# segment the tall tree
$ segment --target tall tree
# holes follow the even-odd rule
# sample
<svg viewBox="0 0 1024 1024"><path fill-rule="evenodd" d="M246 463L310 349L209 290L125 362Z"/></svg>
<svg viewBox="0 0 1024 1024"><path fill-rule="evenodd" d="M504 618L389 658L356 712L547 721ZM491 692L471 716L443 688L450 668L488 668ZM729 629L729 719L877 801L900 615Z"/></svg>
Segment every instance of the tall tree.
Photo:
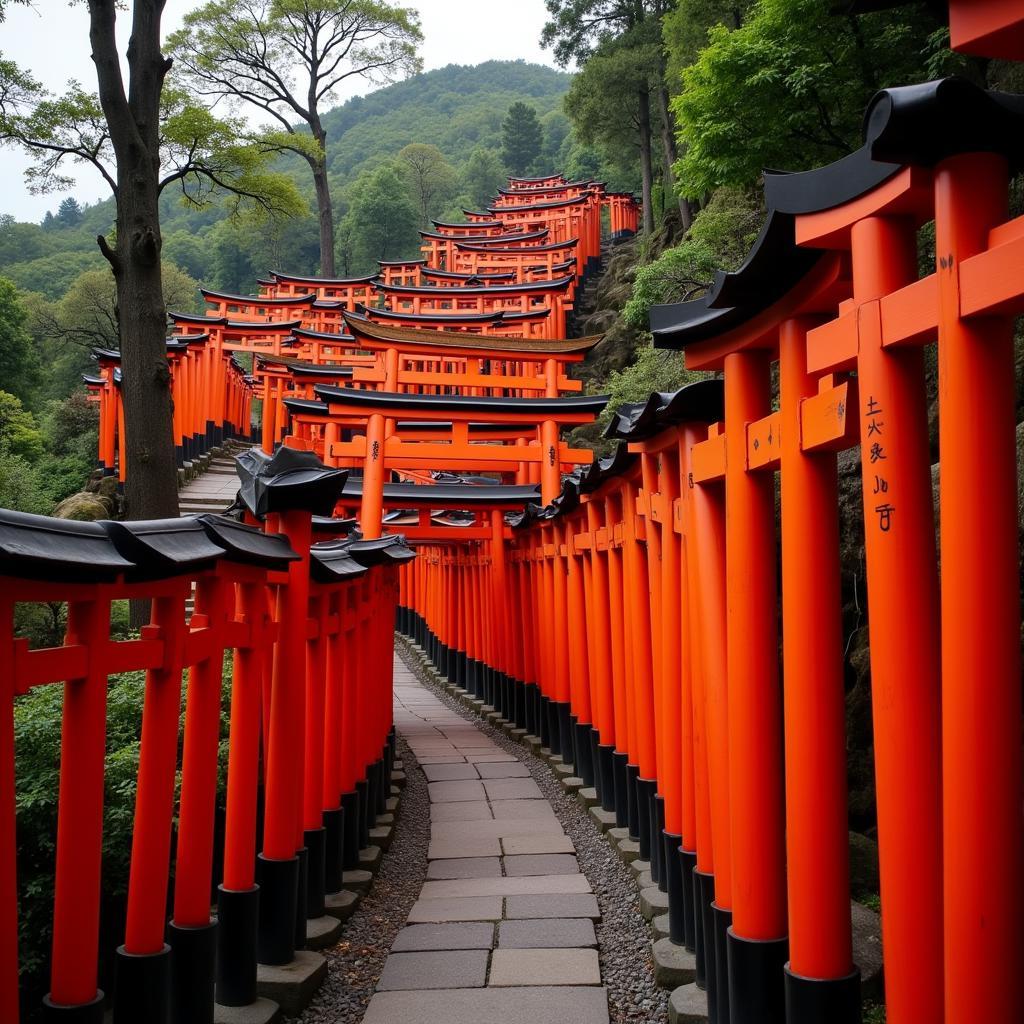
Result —
<svg viewBox="0 0 1024 1024"><path fill-rule="evenodd" d="M320 224L321 274L335 275L334 217L327 165L326 138L321 112L350 78L389 83L422 69L416 48L422 39L417 12L379 0L213 0L185 16L182 28L168 39L168 47L193 91L204 97L221 98L258 109L273 119L273 126L263 133L267 145L299 154L308 164L314 180Z"/></svg>
<svg viewBox="0 0 1024 1024"><path fill-rule="evenodd" d="M3 389L28 404L39 381L40 370L27 327L28 312L21 301L16 288L8 279L0 277L0 380L3 384Z"/></svg>
<svg viewBox="0 0 1024 1024"><path fill-rule="evenodd" d="M738 29L720 25L710 30L707 45L682 75L682 91L673 101L685 150L679 164L681 188L688 196L700 196L723 184L752 185L765 167L800 169L833 161L860 146L863 110L877 89L934 76L947 51L935 51L939 19L924 6L858 16L834 14L832 0L760 0Z"/></svg>
<svg viewBox="0 0 1024 1024"><path fill-rule="evenodd" d="M363 174L349 189L349 209L346 215L346 232L349 238L351 263L356 272L377 271L376 261L405 258L415 252L419 238L417 229L418 212L410 197L400 169L392 164L384 164L372 171Z"/></svg>
<svg viewBox="0 0 1024 1024"><path fill-rule="evenodd" d="M454 195L458 182L457 172L436 146L419 143L413 143L404 147L397 155L397 161L408 183L409 188L420 215L420 227L425 229L429 227L432 219Z"/></svg>
<svg viewBox="0 0 1024 1024"><path fill-rule="evenodd" d="M463 168L462 177L463 188L470 199L475 209L481 209L490 203L506 179L505 171L498 153L494 150L478 145L472 152Z"/></svg>
<svg viewBox="0 0 1024 1024"><path fill-rule="evenodd" d="M208 111L191 104L181 92L164 86L171 63L161 52L161 20L165 0L135 0L131 5L131 35L124 65L118 51L117 16L125 5L117 0L88 0L89 40L98 83L96 96L72 82L63 96L53 98L33 78L10 61L0 61L0 142L17 144L36 159L26 176L36 191L65 190L70 182L63 169L68 162L90 165L104 178L116 200L116 237L112 244L101 234L96 240L114 275L119 319L127 442L126 492L131 518L174 516L178 509L169 372L165 349L166 313L162 291L159 197L170 186L181 189L187 202L200 206L211 203L214 190L230 186L240 201L251 200L272 211L291 212L302 204L291 183L263 174L264 151L244 144L244 126L219 120Z"/></svg>
<svg viewBox="0 0 1024 1024"><path fill-rule="evenodd" d="M584 65L599 48L605 49L616 40L627 37L629 46L641 46L650 42L642 26L651 18L661 17L664 0L544 0L551 19L543 28L541 44L553 47L556 59L563 67L575 60ZM653 175L651 113L651 81L648 75L635 76L636 90L637 124L642 187L642 215L644 231L653 232L654 223L652 199Z"/></svg>
<svg viewBox="0 0 1024 1024"><path fill-rule="evenodd" d="M60 204L57 215L57 220L65 227L75 227L79 225L83 218L83 212L77 200L73 197L67 197Z"/></svg>
<svg viewBox="0 0 1024 1024"><path fill-rule="evenodd" d="M535 108L517 100L510 107L502 125L503 147L503 158L510 172L514 175L521 175L525 173L541 153L543 133Z"/></svg>

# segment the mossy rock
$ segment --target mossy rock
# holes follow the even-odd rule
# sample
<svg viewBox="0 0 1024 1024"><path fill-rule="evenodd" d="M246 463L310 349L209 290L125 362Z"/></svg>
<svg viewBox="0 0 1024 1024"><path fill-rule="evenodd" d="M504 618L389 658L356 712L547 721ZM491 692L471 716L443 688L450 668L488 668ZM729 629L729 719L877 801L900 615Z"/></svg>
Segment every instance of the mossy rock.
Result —
<svg viewBox="0 0 1024 1024"><path fill-rule="evenodd" d="M849 832L850 879L850 891L856 897L879 891L878 844L863 834L855 832Z"/></svg>
<svg viewBox="0 0 1024 1024"><path fill-rule="evenodd" d="M58 518L79 521L94 521L110 518L112 511L107 501L94 494L79 492L65 499L55 509L53 515Z"/></svg>

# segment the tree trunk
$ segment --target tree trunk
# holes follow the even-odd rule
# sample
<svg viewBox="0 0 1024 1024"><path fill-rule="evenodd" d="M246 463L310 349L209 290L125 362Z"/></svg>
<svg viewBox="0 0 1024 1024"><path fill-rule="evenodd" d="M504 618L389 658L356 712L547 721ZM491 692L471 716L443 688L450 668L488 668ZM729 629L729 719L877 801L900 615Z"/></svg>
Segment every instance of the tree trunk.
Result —
<svg viewBox="0 0 1024 1024"><path fill-rule="evenodd" d="M661 118L661 132L664 161L665 189L675 194L675 180L674 165L678 158L678 152L675 135L675 124L670 107L667 87L662 82L657 89L657 96ZM676 196L678 205L683 232L688 231L693 221L694 214L690 202L682 196Z"/></svg>
<svg viewBox="0 0 1024 1024"><path fill-rule="evenodd" d="M321 132L317 136L322 151L320 156L310 161L313 174L319 219L321 262L320 273L322 277L335 277L335 239L332 201L327 173L326 154L326 132Z"/></svg>
<svg viewBox="0 0 1024 1024"><path fill-rule="evenodd" d="M122 399L125 411L126 489L128 519L175 517L179 514L169 370L166 354L166 313L163 300L160 263L161 241L159 222L159 111L163 82L170 65L160 51L160 23L165 0L135 0L128 52L129 90L125 92L117 46L115 0L90 0L90 37L101 102L115 155L117 168L116 215L117 243L113 252L102 235L97 240L115 275L122 363Z"/></svg>
<svg viewBox="0 0 1024 1024"><path fill-rule="evenodd" d="M117 240L115 273L122 359L122 395L127 435L126 491L128 519L173 518L179 514L172 416L171 378L166 352L166 311L163 302L160 259L161 241L158 214L158 183L147 156L141 155L136 166L118 166Z"/></svg>
<svg viewBox="0 0 1024 1024"><path fill-rule="evenodd" d="M654 230L654 222L652 200L653 173L652 168L652 147L650 113L650 96L649 89L645 87L638 91L639 115L640 154L642 183L642 220L644 233L650 235Z"/></svg>

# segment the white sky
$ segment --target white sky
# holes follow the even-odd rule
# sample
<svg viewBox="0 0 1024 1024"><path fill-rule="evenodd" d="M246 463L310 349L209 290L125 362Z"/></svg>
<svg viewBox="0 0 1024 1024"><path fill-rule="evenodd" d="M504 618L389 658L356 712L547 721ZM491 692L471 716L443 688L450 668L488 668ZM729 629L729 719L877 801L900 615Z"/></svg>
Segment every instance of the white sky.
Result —
<svg viewBox="0 0 1024 1024"><path fill-rule="evenodd" d="M539 38L547 16L543 0L403 0L404 4L420 11L424 42L421 49L425 70L456 64L475 64L490 60L523 60L555 66L551 53L540 48ZM14 59L53 92L61 91L67 79L76 79L91 90L95 89L94 69L89 54L87 16L84 4L69 5L68 0L34 0L34 8L8 7L6 20L0 27L0 50L6 58ZM18 220L40 221L47 210L55 210L63 196L54 194L39 196L29 194L22 176L28 160L17 150L0 148L0 213L13 213ZM81 168L73 194L82 202L108 198L109 190L94 169ZM168 0L163 19L165 34L177 28L184 13L199 6L202 0ZM129 16L123 12L118 20L126 26ZM356 86L349 95L367 91Z"/></svg>

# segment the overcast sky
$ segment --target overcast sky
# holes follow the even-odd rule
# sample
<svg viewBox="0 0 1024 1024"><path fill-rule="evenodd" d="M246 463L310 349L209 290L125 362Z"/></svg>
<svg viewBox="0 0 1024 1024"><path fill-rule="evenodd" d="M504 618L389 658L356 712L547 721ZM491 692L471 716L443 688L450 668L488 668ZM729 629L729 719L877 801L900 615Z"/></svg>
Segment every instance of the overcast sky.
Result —
<svg viewBox="0 0 1024 1024"><path fill-rule="evenodd" d="M539 40L546 13L543 0L403 0L407 6L419 9L424 37L421 53L427 70L451 64L475 64L494 59L505 60L523 59L529 62L555 65L551 53L540 48ZM94 71L89 52L85 4L69 6L67 0L34 0L35 9L8 8L6 21L0 27L0 49L5 57L15 60L53 91L60 91L68 79L75 78L91 90L96 88ZM22 176L28 161L17 151L3 148L0 152L0 213L12 213L20 220L40 220L48 209L55 210L62 196L52 194L40 196L29 194ZM82 167L73 194L82 202L107 198L110 192L96 171ZM202 0L168 0L164 16L165 33L177 28L184 13L199 6ZM121 14L118 21L127 24L127 15ZM355 87L349 95L366 90Z"/></svg>

